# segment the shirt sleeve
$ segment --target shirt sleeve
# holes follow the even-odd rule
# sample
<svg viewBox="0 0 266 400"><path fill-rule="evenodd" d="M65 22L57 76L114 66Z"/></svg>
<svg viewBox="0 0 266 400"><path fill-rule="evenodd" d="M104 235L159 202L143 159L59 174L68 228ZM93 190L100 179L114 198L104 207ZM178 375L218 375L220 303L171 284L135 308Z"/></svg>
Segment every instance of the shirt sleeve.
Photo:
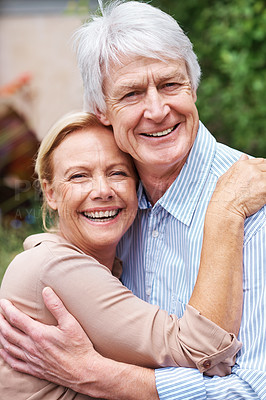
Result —
<svg viewBox="0 0 266 400"><path fill-rule="evenodd" d="M231 375L224 377L215 376L211 378L201 374L199 370L188 368L162 368L155 371L157 391L161 400L188 400L192 399L225 400L230 399L235 400L262 399L266 399L266 335L265 310L266 306L265 297L266 255L266 227L265 225L254 233L254 222L250 221L248 228L248 233L244 247L244 277L243 281L244 299L242 321L240 329L240 338L243 343L243 347L237 356L236 364L232 369ZM260 224L265 217L260 212Z"/></svg>
<svg viewBox="0 0 266 400"><path fill-rule="evenodd" d="M51 286L62 300L67 308L78 320L92 341L97 351L106 357L123 362L153 368L168 366L178 366L198 368L202 372L223 375L230 373L235 360L235 355L241 346L235 336L228 333L206 318L189 305L183 316L180 320L174 315L170 315L156 306L147 303L133 295L118 279L113 276L108 269L91 258L76 252L68 252L62 248L62 255L51 258L41 276L42 286Z"/></svg>

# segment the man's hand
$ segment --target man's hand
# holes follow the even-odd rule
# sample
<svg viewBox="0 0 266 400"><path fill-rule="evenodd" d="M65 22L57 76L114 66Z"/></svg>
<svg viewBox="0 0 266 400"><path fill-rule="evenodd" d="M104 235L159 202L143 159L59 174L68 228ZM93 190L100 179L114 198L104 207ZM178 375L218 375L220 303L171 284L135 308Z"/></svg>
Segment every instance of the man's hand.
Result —
<svg viewBox="0 0 266 400"><path fill-rule="evenodd" d="M46 306L58 322L58 326L48 326L32 319L20 311L7 300L0 300L3 316L0 312L0 342L3 347L0 351L1 356L15 370L68 387L77 392L96 398L104 398L120 400L159 400L156 388L154 371L149 369L117 362L103 357L95 351L91 342L76 319L68 312L61 301L51 288L44 288L43 293L43 298Z"/></svg>
<svg viewBox="0 0 266 400"><path fill-rule="evenodd" d="M46 305L58 322L58 326L46 325L32 319L17 309L7 299L0 302L4 316L0 315L0 341L3 348L0 353L4 360L15 370L33 375L33 376L76 389L75 382L82 382L84 372L88 373L88 369L92 368L94 363L102 358L94 349L89 339L77 321L65 308L61 301L50 288L45 288L43 292L43 298Z"/></svg>

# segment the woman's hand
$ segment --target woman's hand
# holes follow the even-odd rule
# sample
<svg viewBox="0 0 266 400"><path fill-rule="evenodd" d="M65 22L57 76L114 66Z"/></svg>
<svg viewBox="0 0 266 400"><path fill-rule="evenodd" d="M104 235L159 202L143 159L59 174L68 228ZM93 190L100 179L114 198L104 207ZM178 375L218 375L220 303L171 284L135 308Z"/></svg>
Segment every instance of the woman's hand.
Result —
<svg viewBox="0 0 266 400"><path fill-rule="evenodd" d="M240 159L223 175L219 179L217 183L216 188L211 199L210 206L214 206L218 209L225 209L232 213L240 216L245 219L256 212L265 205L266 201L266 159L260 158L248 159L247 155L242 155Z"/></svg>

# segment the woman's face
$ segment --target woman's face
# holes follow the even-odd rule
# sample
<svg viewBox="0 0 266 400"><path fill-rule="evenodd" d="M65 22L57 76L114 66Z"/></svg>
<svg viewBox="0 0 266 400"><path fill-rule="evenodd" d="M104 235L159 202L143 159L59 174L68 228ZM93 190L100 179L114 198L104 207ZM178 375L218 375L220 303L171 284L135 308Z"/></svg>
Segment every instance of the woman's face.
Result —
<svg viewBox="0 0 266 400"><path fill-rule="evenodd" d="M54 175L52 184L45 183L45 192L49 206L58 211L60 231L63 236L85 252L97 258L97 254L109 248L115 248L122 235L126 232L134 220L137 210L136 183L136 174L130 157L122 152L116 145L112 132L104 127L97 126L74 132L66 136L62 143L53 151L52 158Z"/></svg>

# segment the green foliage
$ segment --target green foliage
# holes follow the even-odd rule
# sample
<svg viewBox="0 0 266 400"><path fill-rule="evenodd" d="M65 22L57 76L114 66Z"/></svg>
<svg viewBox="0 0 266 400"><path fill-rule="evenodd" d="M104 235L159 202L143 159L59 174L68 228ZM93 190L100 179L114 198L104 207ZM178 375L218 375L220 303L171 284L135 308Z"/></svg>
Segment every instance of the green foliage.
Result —
<svg viewBox="0 0 266 400"><path fill-rule="evenodd" d="M263 0L237 0L233 1L219 0L214 1L206 0L197 1L193 0L180 1L165 0L154 0L152 4L159 7L175 17L189 37L193 44L202 69L202 80L199 88L197 105L201 119L218 140L231 146L257 156L266 156L266 135L265 131L266 117L265 95L266 91L266 8Z"/></svg>
<svg viewBox="0 0 266 400"><path fill-rule="evenodd" d="M23 242L27 236L37 233L42 232L42 226L41 217L40 206L39 202L33 202L33 208L23 209L24 208L17 209L16 214L12 216L8 215L3 217L0 226L0 284L5 271L5 270L14 257L19 253L23 251ZM21 216L23 218L21 221Z"/></svg>
<svg viewBox="0 0 266 400"><path fill-rule="evenodd" d="M64 12L65 15L79 15L83 16L87 14L90 10L90 1L88 0L70 0L67 2L67 6Z"/></svg>

